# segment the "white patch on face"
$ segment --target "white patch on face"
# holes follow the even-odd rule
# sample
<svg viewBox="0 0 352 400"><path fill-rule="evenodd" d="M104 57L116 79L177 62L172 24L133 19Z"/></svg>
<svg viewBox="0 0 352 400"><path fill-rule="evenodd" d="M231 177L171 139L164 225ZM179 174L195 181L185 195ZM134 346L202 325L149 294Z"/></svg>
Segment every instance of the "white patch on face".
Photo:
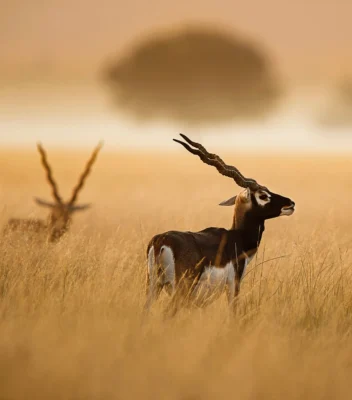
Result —
<svg viewBox="0 0 352 400"><path fill-rule="evenodd" d="M219 297L224 290L227 284L231 290L231 284L233 285L235 274L234 266L232 262L230 262L223 267L217 267L210 265L206 267L192 293L192 298L194 299L195 303L201 305L208 304L214 300Z"/></svg>
<svg viewBox="0 0 352 400"><path fill-rule="evenodd" d="M173 293L175 289L176 278L175 277L175 261L173 253L171 248L167 246L162 246L160 250L159 262L162 269L162 283L163 285L170 284L172 289ZM165 287L168 288L168 286Z"/></svg>
<svg viewBox="0 0 352 400"><path fill-rule="evenodd" d="M263 190L259 190L254 194L258 205L262 206L263 207L271 201L271 196L267 191Z"/></svg>

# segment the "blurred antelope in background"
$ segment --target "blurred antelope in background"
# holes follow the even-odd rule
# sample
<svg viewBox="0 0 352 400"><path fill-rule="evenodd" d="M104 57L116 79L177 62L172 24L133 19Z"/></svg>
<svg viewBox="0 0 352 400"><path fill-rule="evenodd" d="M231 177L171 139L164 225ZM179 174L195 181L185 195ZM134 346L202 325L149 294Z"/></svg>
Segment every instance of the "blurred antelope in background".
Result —
<svg viewBox="0 0 352 400"><path fill-rule="evenodd" d="M50 242L56 241L64 234L68 231L73 215L76 211L83 211L91 206L88 204L77 204L78 194L82 189L100 150L102 146L100 142L93 152L85 167L84 171L81 175L77 184L74 188L72 195L69 201L65 202L60 195L58 189L57 185L53 177L51 168L48 162L46 152L40 143L37 147L41 157L41 162L46 172L46 178L52 190L53 202L46 201L35 197L35 202L40 206L49 208L50 212L47 220L39 219L10 219L5 228L5 233L16 231L29 232L36 234L40 233L44 233Z"/></svg>
<svg viewBox="0 0 352 400"><path fill-rule="evenodd" d="M220 174L233 179L239 187L245 188L239 194L219 204L225 206L234 206L234 213L232 225L230 229L211 227L198 232L190 232L170 231L154 236L147 247L147 298L144 310L148 310L163 288L173 297L168 308L169 313L174 314L180 306L186 304L205 305L218 298L225 289L229 305L233 306L240 290L240 283L247 267L257 251L263 235L266 220L284 215L291 215L294 211L295 203L290 199L274 193L266 187L259 184L253 179L245 178L236 167L228 165L218 156L210 153L200 144L193 141L181 134L182 138L188 143L174 139L192 153L200 157L203 162L216 168Z"/></svg>

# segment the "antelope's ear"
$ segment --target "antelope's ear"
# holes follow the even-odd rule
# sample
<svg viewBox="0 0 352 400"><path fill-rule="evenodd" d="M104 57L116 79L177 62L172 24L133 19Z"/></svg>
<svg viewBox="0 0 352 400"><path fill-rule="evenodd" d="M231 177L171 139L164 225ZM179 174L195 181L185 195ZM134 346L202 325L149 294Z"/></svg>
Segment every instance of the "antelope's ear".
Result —
<svg viewBox="0 0 352 400"><path fill-rule="evenodd" d="M73 205L69 207L70 211L74 212L77 211L82 211L87 209L91 207L91 204L84 204L80 205Z"/></svg>
<svg viewBox="0 0 352 400"><path fill-rule="evenodd" d="M34 198L34 201L40 206L52 208L53 208L57 205L54 203L48 202L44 200L38 198Z"/></svg>
<svg viewBox="0 0 352 400"><path fill-rule="evenodd" d="M236 201L237 196L238 195L234 196L227 200L220 203L219 205L222 206L230 206L234 205Z"/></svg>

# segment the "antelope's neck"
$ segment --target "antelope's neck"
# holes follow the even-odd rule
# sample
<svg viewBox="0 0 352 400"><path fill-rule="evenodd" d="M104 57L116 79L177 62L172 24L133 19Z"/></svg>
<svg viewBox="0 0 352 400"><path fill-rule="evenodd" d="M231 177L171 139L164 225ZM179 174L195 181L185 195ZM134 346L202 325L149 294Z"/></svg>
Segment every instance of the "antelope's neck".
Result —
<svg viewBox="0 0 352 400"><path fill-rule="evenodd" d="M253 217L247 214L248 215L241 215L239 219L239 217L234 216L233 224L231 230L241 231L243 242L245 252L252 251L256 251L260 244L265 227L264 220L259 218Z"/></svg>

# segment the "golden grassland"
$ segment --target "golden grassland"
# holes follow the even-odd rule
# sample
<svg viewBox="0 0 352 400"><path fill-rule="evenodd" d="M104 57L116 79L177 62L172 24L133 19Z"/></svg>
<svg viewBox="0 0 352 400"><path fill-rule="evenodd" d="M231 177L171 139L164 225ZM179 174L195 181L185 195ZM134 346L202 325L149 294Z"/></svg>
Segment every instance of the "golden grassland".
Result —
<svg viewBox="0 0 352 400"><path fill-rule="evenodd" d="M224 158L274 191L296 200L297 208L295 215L267 222L264 240L243 281L238 313L235 317L229 315L225 296L204 310L194 309L181 311L174 319L164 321L162 310L168 298L165 294L153 309L149 318L143 322L141 315L144 299L146 245L154 234L170 229L199 230L209 226L230 226L233 210L216 204L240 191L233 182L188 154L131 154L103 151L81 195L81 202L93 202L91 210L76 216L69 234L56 245L30 241L24 236L0 237L0 399L223 399L350 399L352 370L352 273L351 184L352 162L350 158L318 157L259 157L228 154ZM38 208L31 199L35 195L50 199L49 190L35 151L0 151L0 226L10 217L45 216L45 211ZM86 152L62 152L48 154L63 196L68 197L87 157Z"/></svg>

